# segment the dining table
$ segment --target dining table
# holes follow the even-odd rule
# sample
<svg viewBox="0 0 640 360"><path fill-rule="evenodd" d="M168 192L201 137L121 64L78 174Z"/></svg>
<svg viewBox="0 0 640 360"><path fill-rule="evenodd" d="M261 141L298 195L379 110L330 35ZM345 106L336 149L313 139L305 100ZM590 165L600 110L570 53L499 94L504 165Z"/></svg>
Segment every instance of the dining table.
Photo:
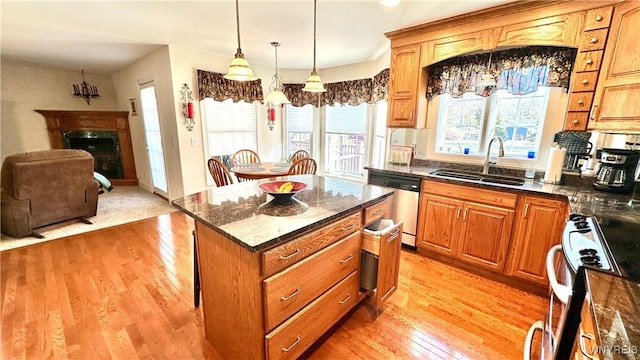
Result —
<svg viewBox="0 0 640 360"><path fill-rule="evenodd" d="M240 181L247 180L252 180L270 178L287 175L290 167L293 164L286 162L262 162L258 163L239 164L232 167L231 170Z"/></svg>

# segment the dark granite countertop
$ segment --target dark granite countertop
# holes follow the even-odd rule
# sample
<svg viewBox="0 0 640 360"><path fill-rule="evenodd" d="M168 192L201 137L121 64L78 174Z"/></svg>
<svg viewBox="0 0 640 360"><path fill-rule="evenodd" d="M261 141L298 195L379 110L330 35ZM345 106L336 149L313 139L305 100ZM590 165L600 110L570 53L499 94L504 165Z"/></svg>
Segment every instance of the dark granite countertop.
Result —
<svg viewBox="0 0 640 360"><path fill-rule="evenodd" d="M604 359L637 359L640 355L640 283L621 277L598 271L586 270L587 282L587 295L590 300L592 314L595 320L596 327L599 337L599 343L602 347L600 353Z"/></svg>
<svg viewBox="0 0 640 360"><path fill-rule="evenodd" d="M381 167L364 167L370 171L377 171L401 175L406 175L456 184L523 193L556 197L568 201L572 213L595 216L599 223L611 251L623 275L640 282L640 204L633 206L627 205L631 195L612 193L594 189L592 185L593 179L572 174L563 175L563 184L545 184L538 180L544 174L538 173L533 181L528 181L522 186L495 184L459 179L447 178L431 174L434 170L445 168L481 172L481 166L453 163L446 163L427 161L421 161L410 166L387 164ZM492 167L489 173L523 177L524 170L507 169Z"/></svg>
<svg viewBox="0 0 640 360"><path fill-rule="evenodd" d="M273 197L262 191L258 185L272 180L249 181L212 189L173 200L172 205L252 252L260 251L290 240L302 234L327 224L370 205L392 194L392 190L351 181L312 175L297 175L277 178L280 180L289 180L307 183L307 188L293 195L296 201L284 204L273 202Z"/></svg>

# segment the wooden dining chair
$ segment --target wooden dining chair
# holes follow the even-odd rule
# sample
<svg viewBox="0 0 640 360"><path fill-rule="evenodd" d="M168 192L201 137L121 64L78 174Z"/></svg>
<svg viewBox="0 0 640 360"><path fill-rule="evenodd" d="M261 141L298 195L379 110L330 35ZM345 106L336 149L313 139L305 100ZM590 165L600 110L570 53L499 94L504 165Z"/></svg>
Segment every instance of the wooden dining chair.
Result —
<svg viewBox="0 0 640 360"><path fill-rule="evenodd" d="M232 166L243 165L241 164L261 163L260 159L258 155L255 151L248 149L241 149L234 153L232 157Z"/></svg>
<svg viewBox="0 0 640 360"><path fill-rule="evenodd" d="M317 165L314 159L310 158L303 158L294 162L289 169L288 173L289 175L306 174L315 174L317 169Z"/></svg>
<svg viewBox="0 0 640 360"><path fill-rule="evenodd" d="M217 186L219 187L232 184L233 183L233 179L229 171L222 161L215 158L210 158L207 163L208 165L208 169Z"/></svg>
<svg viewBox="0 0 640 360"><path fill-rule="evenodd" d="M291 155L290 160L291 163L295 163L298 160L305 158L310 158L310 156L308 152L304 150L298 150Z"/></svg>

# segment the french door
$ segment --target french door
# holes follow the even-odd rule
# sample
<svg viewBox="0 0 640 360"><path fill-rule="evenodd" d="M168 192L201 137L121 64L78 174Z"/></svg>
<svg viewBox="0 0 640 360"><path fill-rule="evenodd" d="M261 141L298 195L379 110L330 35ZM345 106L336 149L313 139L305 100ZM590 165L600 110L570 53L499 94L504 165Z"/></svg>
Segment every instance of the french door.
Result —
<svg viewBox="0 0 640 360"><path fill-rule="evenodd" d="M152 82L141 85L140 92L142 116L144 123L146 144L146 148L149 160L151 174L154 190L154 192L168 199L168 188L161 132L158 108L155 90L155 87Z"/></svg>

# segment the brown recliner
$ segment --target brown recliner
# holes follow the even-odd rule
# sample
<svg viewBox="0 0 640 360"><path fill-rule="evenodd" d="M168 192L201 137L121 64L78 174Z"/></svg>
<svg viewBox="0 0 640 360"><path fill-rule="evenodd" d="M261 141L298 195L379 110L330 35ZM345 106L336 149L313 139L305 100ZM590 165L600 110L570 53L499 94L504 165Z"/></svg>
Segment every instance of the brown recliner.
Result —
<svg viewBox="0 0 640 360"><path fill-rule="evenodd" d="M2 164L1 177L1 227L2 233L18 238L30 235L42 237L33 229L67 220L78 219L88 222L86 218L96 216L99 184L94 178L94 157L84 150L64 149L53 149L12 155L7 157Z"/></svg>

